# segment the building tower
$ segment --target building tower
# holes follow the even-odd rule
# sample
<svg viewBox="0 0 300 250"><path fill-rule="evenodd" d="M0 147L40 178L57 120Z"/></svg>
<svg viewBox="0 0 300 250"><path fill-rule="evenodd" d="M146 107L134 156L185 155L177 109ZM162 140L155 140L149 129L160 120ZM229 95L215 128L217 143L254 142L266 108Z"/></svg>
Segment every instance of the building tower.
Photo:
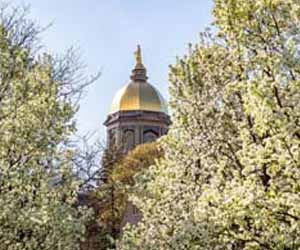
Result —
<svg viewBox="0 0 300 250"><path fill-rule="evenodd" d="M148 82L147 71L143 64L140 45L138 47L136 53L135 51L136 65L132 71L131 80L128 84L118 91L114 97L110 112L104 124L107 128L107 137L108 147L116 146L122 149L124 153L125 153L132 149L137 145L153 141L167 133L170 122L170 118L167 111L167 106L165 101L159 92Z"/></svg>

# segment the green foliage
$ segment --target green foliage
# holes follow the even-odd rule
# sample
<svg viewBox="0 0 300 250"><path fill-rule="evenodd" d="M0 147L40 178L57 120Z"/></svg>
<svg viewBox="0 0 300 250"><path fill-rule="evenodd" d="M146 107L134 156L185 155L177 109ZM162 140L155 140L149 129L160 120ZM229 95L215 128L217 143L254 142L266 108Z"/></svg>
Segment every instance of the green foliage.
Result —
<svg viewBox="0 0 300 250"><path fill-rule="evenodd" d="M143 144L138 146L134 149L128 152L128 154L119 161L113 169L111 177L111 180L115 182L119 182L125 185L133 186L134 182L134 178L136 174L146 170L149 167L155 163L155 161L163 156L163 151L160 147L158 142L153 142L151 143Z"/></svg>
<svg viewBox="0 0 300 250"><path fill-rule="evenodd" d="M268 249L300 249L300 198L299 193L300 173L299 169L300 163L300 104L299 100L300 86L300 25L300 2L295 0L215 0L214 16L217 32L215 36L207 32L202 34L202 40L198 45L190 47L190 53L171 68L170 80L171 104L173 111L173 124L168 136L163 141L165 158L149 170L137 185L137 191L148 194L142 196L136 195L132 198L143 214L143 221L136 227L129 228L120 243L120 249L241 249L245 250Z"/></svg>
<svg viewBox="0 0 300 250"><path fill-rule="evenodd" d="M84 223L89 213L75 206L79 182L75 181L71 172L73 152L68 147L68 140L75 130L73 117L77 108L73 103L72 99L74 92L79 91L80 86L74 87L73 92L68 94L64 91L70 86L68 81L74 76L75 72L70 68L62 68L55 59L48 55L35 56L38 29L34 24L25 18L26 13L17 8L11 12L5 8L1 8L0 35L0 174L0 249L7 250L61 249L68 250L78 249L84 230Z"/></svg>

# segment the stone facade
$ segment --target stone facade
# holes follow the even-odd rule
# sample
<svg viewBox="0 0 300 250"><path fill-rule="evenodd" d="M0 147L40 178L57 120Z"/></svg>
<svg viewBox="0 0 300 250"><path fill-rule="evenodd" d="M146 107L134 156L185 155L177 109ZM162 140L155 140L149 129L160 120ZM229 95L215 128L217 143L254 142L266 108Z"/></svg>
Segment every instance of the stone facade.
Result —
<svg viewBox="0 0 300 250"><path fill-rule="evenodd" d="M115 146L120 146L125 153L132 149L137 145L145 143L154 141L158 138L167 133L170 123L170 119L168 115L162 112L143 111L139 110L137 111L120 111L116 113L109 115L107 119L104 124L107 128L107 138L108 148Z"/></svg>

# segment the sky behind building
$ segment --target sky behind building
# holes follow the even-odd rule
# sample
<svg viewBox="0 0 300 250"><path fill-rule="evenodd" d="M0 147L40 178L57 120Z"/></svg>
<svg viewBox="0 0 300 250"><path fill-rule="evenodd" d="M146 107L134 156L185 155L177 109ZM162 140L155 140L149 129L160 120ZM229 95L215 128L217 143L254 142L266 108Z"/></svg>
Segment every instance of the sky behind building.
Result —
<svg viewBox="0 0 300 250"><path fill-rule="evenodd" d="M42 42L46 45L46 49L53 53L62 53L69 47L74 46L80 49L83 61L87 64L88 73L92 74L101 71L101 76L98 81L88 88L84 98L81 102L81 107L77 117L78 122L79 134L96 131L100 137L104 139L105 129L103 123L108 113L114 95L122 86L128 82L134 63L134 58L133 54L136 49L137 44L141 44L144 62L147 69L150 83L160 90L164 97L168 98L168 77L169 65L176 62L176 56L182 56L187 52L188 43L197 41L199 32L204 30L211 22L212 0L188 0L184 1L164 0L30 0L15 0L16 3L28 4L32 7L30 17L43 26L53 23L51 27L42 34Z"/></svg>

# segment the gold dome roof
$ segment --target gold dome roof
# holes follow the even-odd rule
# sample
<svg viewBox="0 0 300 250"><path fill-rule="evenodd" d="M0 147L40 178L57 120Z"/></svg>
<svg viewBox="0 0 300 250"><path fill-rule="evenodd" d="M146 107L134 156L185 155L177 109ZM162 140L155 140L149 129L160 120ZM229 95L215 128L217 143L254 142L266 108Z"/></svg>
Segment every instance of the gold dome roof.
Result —
<svg viewBox="0 0 300 250"><path fill-rule="evenodd" d="M161 112L168 113L167 109L167 105L164 99L159 92L151 84L147 82L146 70L142 63L140 47L138 45L138 49L136 53L136 57L137 63L133 71L132 70L131 82L118 91L113 100L113 103L110 112L110 114L120 111L135 111L139 110L148 111Z"/></svg>
<svg viewBox="0 0 300 250"><path fill-rule="evenodd" d="M114 113L120 111L128 111L141 110L167 113L167 106L165 101L158 91L150 84L146 82L142 82L132 81L124 87L118 91L114 98L110 113Z"/></svg>

